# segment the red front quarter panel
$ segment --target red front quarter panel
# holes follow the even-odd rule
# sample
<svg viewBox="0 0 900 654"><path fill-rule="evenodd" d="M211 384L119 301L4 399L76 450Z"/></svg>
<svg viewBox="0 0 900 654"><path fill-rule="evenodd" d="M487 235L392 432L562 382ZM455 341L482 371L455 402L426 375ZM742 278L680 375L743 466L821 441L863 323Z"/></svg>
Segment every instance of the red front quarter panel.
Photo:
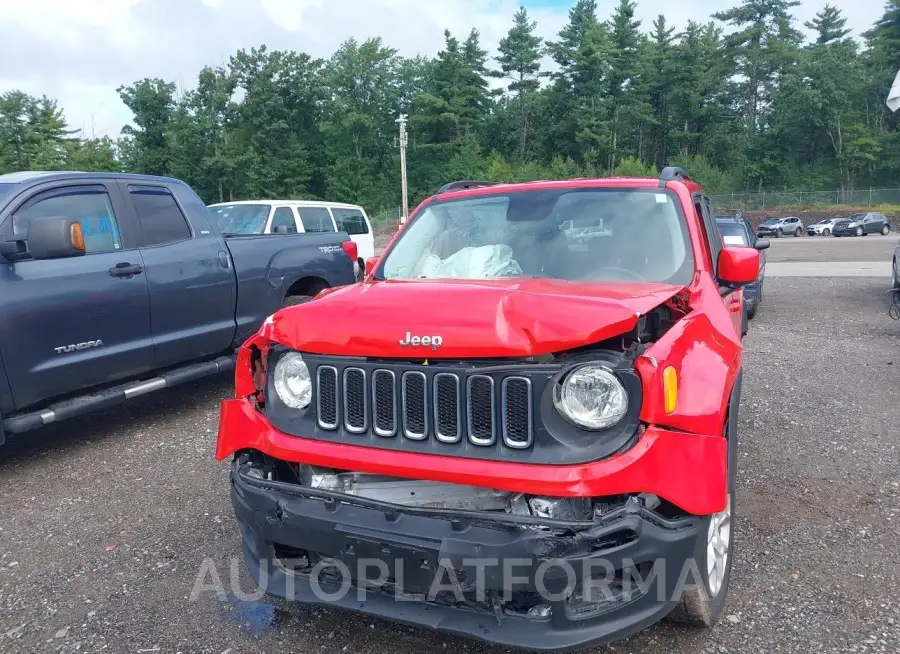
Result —
<svg viewBox="0 0 900 654"><path fill-rule="evenodd" d="M674 326L636 361L636 368L643 382L644 399L640 416L641 421L699 434L714 435L723 433L731 391L741 364L742 345L728 310L711 282L697 298L697 305L692 312ZM663 393L663 372L669 365L676 369L678 381L677 405L672 413L666 414Z"/></svg>

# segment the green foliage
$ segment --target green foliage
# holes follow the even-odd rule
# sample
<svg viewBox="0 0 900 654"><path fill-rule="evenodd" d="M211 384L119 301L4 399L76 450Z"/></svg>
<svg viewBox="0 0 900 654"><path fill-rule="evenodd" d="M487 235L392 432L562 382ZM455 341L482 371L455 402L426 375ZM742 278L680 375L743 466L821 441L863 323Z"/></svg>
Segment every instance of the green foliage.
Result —
<svg viewBox="0 0 900 654"><path fill-rule="evenodd" d="M654 177L658 175L659 171L651 164L647 164L635 157L631 156L627 156L620 160L613 172L614 176L629 177Z"/></svg>
<svg viewBox="0 0 900 654"><path fill-rule="evenodd" d="M191 90L178 95L174 82L149 77L117 88L134 117L117 138L77 138L54 100L10 90L0 94L0 172L29 169L125 170L176 176L190 183L207 202L261 198L321 198L362 203L374 216L400 205L400 172L396 117L409 114L407 165L411 206L449 180L466 178L517 181L606 175L653 176L665 165L681 165L711 193L731 194L746 189L776 191L894 187L900 177L900 117L889 113L883 101L900 64L900 0L890 0L860 47L850 36L842 11L827 2L806 26L813 33L806 44L791 13L799 0L735 0L736 6L675 30L664 15L644 26L635 17L637 0L620 0L602 17L597 0L575 0L560 33L544 42L526 8L518 8L491 58L477 28L456 36L448 31L436 56L401 57L378 37L342 42L327 59L318 59L301 52L260 47L237 51L224 66L203 68ZM557 64L551 73L541 68L545 54Z"/></svg>

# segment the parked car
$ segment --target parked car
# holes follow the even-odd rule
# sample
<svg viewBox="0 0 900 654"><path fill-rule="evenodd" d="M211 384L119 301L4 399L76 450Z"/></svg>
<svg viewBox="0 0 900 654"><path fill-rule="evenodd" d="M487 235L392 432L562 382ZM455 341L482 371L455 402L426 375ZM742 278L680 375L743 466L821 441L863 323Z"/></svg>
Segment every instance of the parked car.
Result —
<svg viewBox="0 0 900 654"><path fill-rule="evenodd" d="M754 319L762 300L766 262L766 250L769 246L768 242L756 238L748 221L741 213L734 216L717 216L716 221L726 247L753 247L760 251L760 265L757 279L743 287L744 305L747 312L748 319Z"/></svg>
<svg viewBox="0 0 900 654"><path fill-rule="evenodd" d="M836 222L832 230L835 237L844 236L862 236L870 234L876 234L888 235L890 231L890 224L888 219L882 214L878 212L871 212L867 213L861 213L852 215L849 219L843 219Z"/></svg>
<svg viewBox="0 0 900 654"><path fill-rule="evenodd" d="M796 237L801 236L805 230L802 222L798 217L789 216L780 218L771 218L761 222L757 229L757 236L761 237L766 236L774 236L779 239L785 234L789 235L792 234Z"/></svg>
<svg viewBox="0 0 900 654"><path fill-rule="evenodd" d="M353 283L356 246L345 233L311 234L278 237L222 235L198 196L183 182L169 178L108 173L28 172L0 176L0 433L20 433L96 409L107 408L137 396L232 368L234 350L281 306L307 301L324 289Z"/></svg>
<svg viewBox="0 0 900 654"><path fill-rule="evenodd" d="M723 614L733 559L734 502L745 317L742 288L758 279L760 254L752 247L724 247L707 195L679 168L665 168L660 179L594 179L506 184L448 184L418 206L379 259L369 259L365 282L325 292L303 306L278 312L239 350L234 396L222 402L216 459L231 458L230 494L242 535L244 559L256 584L278 597L358 611L516 648L567 650L613 640L669 615L707 628ZM572 217L557 208L590 205L610 234L582 244L571 243L559 226ZM610 582L608 594L597 586L597 574ZM492 221L475 217L487 205Z"/></svg>
<svg viewBox="0 0 900 654"><path fill-rule="evenodd" d="M815 223L807 226L807 234L811 236L818 235L826 236L830 235L836 223L842 220L841 218L827 218Z"/></svg>
<svg viewBox="0 0 900 654"><path fill-rule="evenodd" d="M246 234L346 232L357 245L360 271L364 268L364 260L374 255L374 235L370 221L363 207L353 204L305 200L250 200L246 201L210 204L208 208L223 231Z"/></svg>

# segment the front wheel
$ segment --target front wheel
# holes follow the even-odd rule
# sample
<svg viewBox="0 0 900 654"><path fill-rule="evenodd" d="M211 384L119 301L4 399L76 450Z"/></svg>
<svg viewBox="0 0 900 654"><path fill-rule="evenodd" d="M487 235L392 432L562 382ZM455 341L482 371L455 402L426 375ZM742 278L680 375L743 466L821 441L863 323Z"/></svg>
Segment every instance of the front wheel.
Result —
<svg viewBox="0 0 900 654"><path fill-rule="evenodd" d="M855 236L857 236L858 237L863 235L863 230L861 227L857 227L855 231Z"/></svg>
<svg viewBox="0 0 900 654"><path fill-rule="evenodd" d="M823 236L827 236L830 234L830 230L826 228L826 229L823 230L822 234Z"/></svg>
<svg viewBox="0 0 900 654"><path fill-rule="evenodd" d="M798 227L795 232L794 235L796 237L800 237L802 234L802 230Z"/></svg>
<svg viewBox="0 0 900 654"><path fill-rule="evenodd" d="M781 238L783 235L783 230L780 228L779 227L776 231L776 238Z"/></svg>
<svg viewBox="0 0 900 654"><path fill-rule="evenodd" d="M890 230L890 226L888 224L884 224L881 230L881 234L885 236L889 235Z"/></svg>

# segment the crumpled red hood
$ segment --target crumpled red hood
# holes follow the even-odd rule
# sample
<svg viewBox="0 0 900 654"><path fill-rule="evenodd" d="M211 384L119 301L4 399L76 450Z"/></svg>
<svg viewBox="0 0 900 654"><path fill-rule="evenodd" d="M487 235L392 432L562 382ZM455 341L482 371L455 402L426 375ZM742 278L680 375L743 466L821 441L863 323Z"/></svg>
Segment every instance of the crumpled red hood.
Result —
<svg viewBox="0 0 900 654"><path fill-rule="evenodd" d="M544 279L503 279L491 280L396 280L360 283L332 290L308 303L281 310L262 327L263 336L289 347L312 353L336 355L405 358L466 358L521 357L557 352L619 335L633 329L639 316L660 305L684 287L676 285L634 282L578 283ZM410 337L440 337L440 347L400 345Z"/></svg>

